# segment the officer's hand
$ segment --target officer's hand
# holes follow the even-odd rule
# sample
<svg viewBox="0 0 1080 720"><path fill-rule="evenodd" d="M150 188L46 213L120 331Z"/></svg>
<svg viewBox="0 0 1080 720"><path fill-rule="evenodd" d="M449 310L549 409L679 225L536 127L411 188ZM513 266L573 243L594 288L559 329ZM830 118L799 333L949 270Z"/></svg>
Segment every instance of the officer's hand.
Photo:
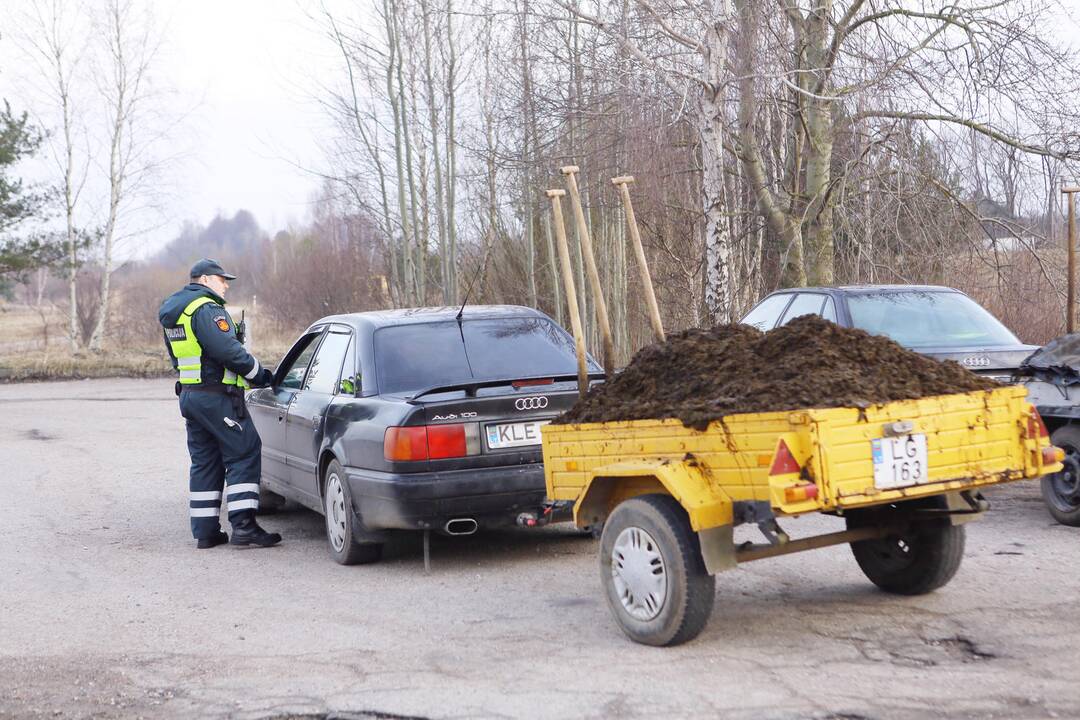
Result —
<svg viewBox="0 0 1080 720"><path fill-rule="evenodd" d="M263 387L269 387L273 381L273 372L267 368L261 368L259 372L251 382L252 387L262 388Z"/></svg>

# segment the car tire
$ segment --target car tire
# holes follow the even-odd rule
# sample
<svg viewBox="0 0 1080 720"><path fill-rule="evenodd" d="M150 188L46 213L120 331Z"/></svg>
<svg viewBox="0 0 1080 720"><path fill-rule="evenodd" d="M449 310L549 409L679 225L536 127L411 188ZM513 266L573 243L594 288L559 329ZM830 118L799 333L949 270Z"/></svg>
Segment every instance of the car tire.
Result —
<svg viewBox="0 0 1080 720"><path fill-rule="evenodd" d="M1041 479L1041 490L1044 501L1051 516L1061 524L1075 527L1080 526L1080 426L1066 425L1055 430L1051 437L1051 443L1065 451L1064 469L1060 472L1045 476Z"/></svg>
<svg viewBox="0 0 1080 720"><path fill-rule="evenodd" d="M965 544L964 527L950 524L948 518L908 522L903 531L881 538L850 543L851 549L860 568L868 579L881 589L890 593L909 596L926 594L946 585L957 572L962 561ZM848 529L862 528L873 522L889 522L890 513L877 511L870 514L852 513L847 520ZM942 509L943 499L935 497L918 503L923 508ZM893 513L902 512L896 508Z"/></svg>
<svg viewBox="0 0 1080 720"><path fill-rule="evenodd" d="M687 514L675 499L668 495L650 494L630 499L619 504L604 523L600 548L600 566L601 580L609 606L617 622L626 635L636 642L656 646L678 645L696 637L706 625L715 601L715 580L705 570L697 534L692 531Z"/></svg>
<svg viewBox="0 0 1080 720"><path fill-rule="evenodd" d="M354 507L348 482L341 466L337 461L333 460L328 465L324 473L323 488L323 507L326 532L331 555L336 562L343 565L367 564L376 562L381 559L383 547L382 543L361 543L356 540L358 519Z"/></svg>

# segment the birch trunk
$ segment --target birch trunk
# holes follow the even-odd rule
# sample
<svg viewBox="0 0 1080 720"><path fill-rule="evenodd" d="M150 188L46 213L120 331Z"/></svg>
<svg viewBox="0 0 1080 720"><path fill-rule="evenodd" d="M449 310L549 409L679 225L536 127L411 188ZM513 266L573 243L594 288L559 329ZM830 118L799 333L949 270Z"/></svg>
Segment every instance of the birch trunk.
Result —
<svg viewBox="0 0 1080 720"><path fill-rule="evenodd" d="M710 0L709 23L705 37L704 76L705 84L700 101L697 120L701 140L702 192L705 244L705 304L710 319L715 323L734 322L734 310L732 280L732 250L731 237L725 216L723 197L724 187L724 81L726 77L727 34L726 25L730 16L729 0Z"/></svg>
<svg viewBox="0 0 1080 720"><path fill-rule="evenodd" d="M457 64L456 49L452 28L453 11L452 0L447 0L446 11L448 62L447 60L445 94L447 107L446 138L447 166L447 239L449 250L449 271L450 293L456 305L458 297L456 219L456 141L455 134L456 120L455 116L456 106L456 68Z"/></svg>
<svg viewBox="0 0 1080 720"><path fill-rule="evenodd" d="M402 231L401 262L402 299L405 305L414 304L414 288L412 258L409 248L410 228L405 198L406 184L404 172L403 129L399 96L396 90L394 81L400 58L395 27L396 23L393 6L391 0L382 0L387 37L387 52L386 77L387 93L391 106L394 136L395 166L397 182L398 207Z"/></svg>
<svg viewBox="0 0 1080 720"><path fill-rule="evenodd" d="M436 199L435 204L441 271L442 301L445 306L451 304L453 298L449 275L449 255L445 209L443 205L444 190L443 185L442 163L439 148L439 133L435 97L435 84L431 66L432 52L432 35L429 5L430 0L421 0L424 38L424 76L428 114L429 131L431 136L434 171L434 190Z"/></svg>

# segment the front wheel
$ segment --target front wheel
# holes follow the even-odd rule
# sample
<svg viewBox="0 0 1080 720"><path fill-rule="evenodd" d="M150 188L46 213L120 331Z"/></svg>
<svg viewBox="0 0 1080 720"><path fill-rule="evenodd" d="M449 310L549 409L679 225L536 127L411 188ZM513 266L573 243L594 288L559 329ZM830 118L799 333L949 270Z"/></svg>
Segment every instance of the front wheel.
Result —
<svg viewBox="0 0 1080 720"><path fill-rule="evenodd" d="M324 510L326 531L331 555L338 564L347 565L374 563L381 559L383 547L381 543L360 543L355 540L357 518L355 513L348 484L340 464L335 460L330 462L325 472L324 489Z"/></svg>
<svg viewBox="0 0 1080 720"><path fill-rule="evenodd" d="M964 528L941 519L911 523L903 530L880 539L851 542L851 549L859 566L868 579L884 591L904 595L919 595L931 592L947 584L958 570L962 560L965 543ZM866 526L857 513L848 517L848 529ZM887 516L874 515L881 521L887 521Z"/></svg>
<svg viewBox="0 0 1080 720"><path fill-rule="evenodd" d="M1080 427L1068 425L1058 428L1052 435L1051 440L1054 445L1063 449L1065 454L1063 471L1042 477L1041 482L1042 496L1050 514L1059 523L1071 526L1080 526Z"/></svg>
<svg viewBox="0 0 1080 720"><path fill-rule="evenodd" d="M704 567L697 534L692 531L685 511L675 499L667 495L651 494L637 497L620 503L604 524L601 538L600 565L601 579L610 608L622 630L636 642L656 646L676 645L693 639L702 631L711 613L715 597L715 583Z"/></svg>

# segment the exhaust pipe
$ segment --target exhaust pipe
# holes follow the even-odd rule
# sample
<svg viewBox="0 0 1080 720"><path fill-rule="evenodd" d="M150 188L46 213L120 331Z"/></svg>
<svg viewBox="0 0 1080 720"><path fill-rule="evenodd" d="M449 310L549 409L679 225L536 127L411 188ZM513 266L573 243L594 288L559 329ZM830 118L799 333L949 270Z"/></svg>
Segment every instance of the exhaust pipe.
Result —
<svg viewBox="0 0 1080 720"><path fill-rule="evenodd" d="M447 521L444 528L446 534L455 536L466 535L470 535L476 533L478 529L478 524L476 520L471 518L457 518Z"/></svg>

